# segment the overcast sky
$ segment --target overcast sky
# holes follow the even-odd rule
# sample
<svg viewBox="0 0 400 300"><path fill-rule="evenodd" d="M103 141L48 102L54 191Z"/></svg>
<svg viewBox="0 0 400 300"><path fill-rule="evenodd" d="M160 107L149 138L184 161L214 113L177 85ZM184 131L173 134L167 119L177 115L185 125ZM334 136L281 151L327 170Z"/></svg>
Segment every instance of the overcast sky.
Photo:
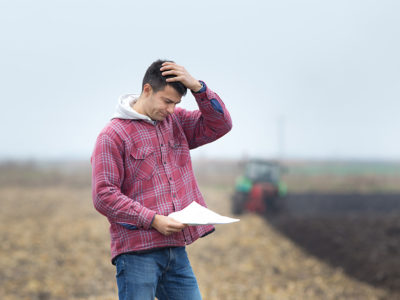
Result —
<svg viewBox="0 0 400 300"><path fill-rule="evenodd" d="M0 95L2 104L0 158L32 158L47 159L72 158L89 159L97 135L111 117L119 96L125 93L139 93L144 72L150 63L159 58L171 59L184 66L194 77L204 80L224 101L231 113L234 127L229 134L216 142L193 151L193 157L240 157L244 155L269 157L308 158L400 159L400 1L351 1L283 1L210 1L100 1L34 1L0 0ZM193 96L188 94L181 105L189 109L196 109Z"/></svg>

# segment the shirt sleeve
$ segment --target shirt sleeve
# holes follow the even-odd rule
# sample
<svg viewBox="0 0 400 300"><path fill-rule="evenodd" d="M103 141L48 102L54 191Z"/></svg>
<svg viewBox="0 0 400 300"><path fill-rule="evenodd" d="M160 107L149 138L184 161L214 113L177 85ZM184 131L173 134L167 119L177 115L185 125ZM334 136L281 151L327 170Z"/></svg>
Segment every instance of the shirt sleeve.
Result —
<svg viewBox="0 0 400 300"><path fill-rule="evenodd" d="M177 107L175 112L181 124L188 142L190 150L200 146L214 141L221 137L230 131L232 127L232 121L230 115L223 102L217 94L208 88L206 84L201 81L203 87L197 92L192 92L195 99L198 104L199 110L189 111Z"/></svg>
<svg viewBox="0 0 400 300"><path fill-rule="evenodd" d="M97 139L94 151L91 158L92 170L92 195L94 207L102 214L106 216L111 223L120 223L129 224L144 229L150 229L152 221L156 213L153 211L143 206L138 202L128 197L121 192L121 186L124 178L123 157L123 150L118 148L118 143L107 134L103 133Z"/></svg>

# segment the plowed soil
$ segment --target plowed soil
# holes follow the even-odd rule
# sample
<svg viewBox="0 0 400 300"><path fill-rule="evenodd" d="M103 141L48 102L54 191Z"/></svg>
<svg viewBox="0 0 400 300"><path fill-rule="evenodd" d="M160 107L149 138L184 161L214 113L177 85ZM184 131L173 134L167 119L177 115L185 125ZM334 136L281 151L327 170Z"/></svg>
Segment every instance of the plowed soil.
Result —
<svg viewBox="0 0 400 300"><path fill-rule="evenodd" d="M399 269L400 225L398 212L369 212L344 214L306 213L293 207L288 213L268 217L251 214L241 215L238 223L217 226L216 232L187 247L204 299L400 299ZM10 300L83 299L117 299L114 267L110 262L108 225L106 219L95 211L92 205L90 186L71 184L54 180L58 184L18 184L0 186L0 299ZM222 214L231 215L229 200L233 188L225 186L201 184L201 189L209 207Z"/></svg>

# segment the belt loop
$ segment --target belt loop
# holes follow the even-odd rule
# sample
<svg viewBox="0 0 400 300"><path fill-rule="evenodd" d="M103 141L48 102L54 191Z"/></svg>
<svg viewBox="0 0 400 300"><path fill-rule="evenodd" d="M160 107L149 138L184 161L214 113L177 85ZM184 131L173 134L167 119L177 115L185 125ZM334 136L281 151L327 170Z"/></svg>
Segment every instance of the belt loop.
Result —
<svg viewBox="0 0 400 300"><path fill-rule="evenodd" d="M173 261L174 260L174 256L173 249L172 247L169 248L170 254L170 261Z"/></svg>

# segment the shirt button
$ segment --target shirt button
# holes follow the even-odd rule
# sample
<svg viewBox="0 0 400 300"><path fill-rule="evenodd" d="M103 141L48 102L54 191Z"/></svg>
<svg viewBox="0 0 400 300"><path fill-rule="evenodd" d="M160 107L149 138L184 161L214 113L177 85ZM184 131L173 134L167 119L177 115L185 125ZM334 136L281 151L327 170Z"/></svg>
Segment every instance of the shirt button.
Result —
<svg viewBox="0 0 400 300"><path fill-rule="evenodd" d="M169 177L169 180L172 181L172 177Z"/></svg>
<svg viewBox="0 0 400 300"><path fill-rule="evenodd" d="M173 194L173 198L176 198L176 194Z"/></svg>
<svg viewBox="0 0 400 300"><path fill-rule="evenodd" d="M165 164L166 164L166 161L162 162Z"/></svg>

